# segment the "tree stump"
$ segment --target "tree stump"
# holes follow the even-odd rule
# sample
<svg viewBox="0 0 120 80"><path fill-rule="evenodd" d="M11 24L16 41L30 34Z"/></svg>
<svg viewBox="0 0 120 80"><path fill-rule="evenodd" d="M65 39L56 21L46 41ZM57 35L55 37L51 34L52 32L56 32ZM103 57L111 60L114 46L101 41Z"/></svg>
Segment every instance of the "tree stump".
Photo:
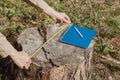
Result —
<svg viewBox="0 0 120 80"><path fill-rule="evenodd" d="M22 77L23 79L21 80L87 80L88 74L90 70L91 60L93 52L93 40L91 43L88 48L89 49L84 49L77 47L66 44L59 41L60 36L64 33L65 30L59 34L59 35L50 42L32 58L34 64L35 63L37 64L35 65L31 65L31 67L29 71L28 69L27 75L30 75L26 77L27 76ZM17 40L22 46L24 51L29 54L33 53L34 51L46 41L61 27L66 24L47 24L41 27L36 27L27 29L22 32L19 36ZM18 80L19 80L19 76L21 76L19 73L18 78ZM38 65L40 66L35 66ZM39 74L36 74L37 73Z"/></svg>

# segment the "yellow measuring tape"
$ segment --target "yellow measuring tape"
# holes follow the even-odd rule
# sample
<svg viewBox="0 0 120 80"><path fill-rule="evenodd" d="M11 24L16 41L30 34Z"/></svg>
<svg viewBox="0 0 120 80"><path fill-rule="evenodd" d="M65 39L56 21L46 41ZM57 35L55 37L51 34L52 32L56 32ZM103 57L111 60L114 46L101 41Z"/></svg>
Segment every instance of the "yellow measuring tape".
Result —
<svg viewBox="0 0 120 80"><path fill-rule="evenodd" d="M44 47L52 40L61 32L70 25L67 24L62 27L54 34L43 44L36 50L30 55L30 59L31 58L36 54Z"/></svg>

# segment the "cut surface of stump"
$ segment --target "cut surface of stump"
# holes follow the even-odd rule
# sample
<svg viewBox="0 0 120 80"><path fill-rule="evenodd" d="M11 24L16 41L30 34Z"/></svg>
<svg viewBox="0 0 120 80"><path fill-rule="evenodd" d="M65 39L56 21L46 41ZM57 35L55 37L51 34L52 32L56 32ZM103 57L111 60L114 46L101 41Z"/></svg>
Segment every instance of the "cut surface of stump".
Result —
<svg viewBox="0 0 120 80"><path fill-rule="evenodd" d="M93 50L93 40L87 49L82 49L84 48L77 47L63 43L62 44L59 40L61 36L64 32L67 29L65 29L56 37L38 52L32 59L36 64L40 65L41 68L40 73L40 79L45 80L87 80L88 75L90 68L91 61ZM40 46L45 42L55 33L62 27L67 24L46 24L45 26L41 27L36 27L27 29L22 32L19 36L17 40L22 46L24 51L30 55L31 54ZM27 78L23 78L26 80L29 80L29 79ZM31 80L34 80L34 77L31 78L33 79L30 79ZM35 69L30 70L33 71L37 69ZM33 74L34 76L36 75L34 74ZM32 65L31 67L33 67Z"/></svg>

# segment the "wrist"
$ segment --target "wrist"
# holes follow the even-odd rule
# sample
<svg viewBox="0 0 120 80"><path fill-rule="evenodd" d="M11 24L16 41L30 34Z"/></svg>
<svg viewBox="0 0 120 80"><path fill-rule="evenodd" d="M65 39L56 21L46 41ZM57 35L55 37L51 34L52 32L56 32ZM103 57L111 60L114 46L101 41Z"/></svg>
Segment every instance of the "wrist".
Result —
<svg viewBox="0 0 120 80"><path fill-rule="evenodd" d="M18 51L16 50L15 50L8 55L11 57L12 57L16 55Z"/></svg>
<svg viewBox="0 0 120 80"><path fill-rule="evenodd" d="M52 16L56 16L58 13L58 12L52 9L47 9L43 11L45 12L45 13L52 17Z"/></svg>

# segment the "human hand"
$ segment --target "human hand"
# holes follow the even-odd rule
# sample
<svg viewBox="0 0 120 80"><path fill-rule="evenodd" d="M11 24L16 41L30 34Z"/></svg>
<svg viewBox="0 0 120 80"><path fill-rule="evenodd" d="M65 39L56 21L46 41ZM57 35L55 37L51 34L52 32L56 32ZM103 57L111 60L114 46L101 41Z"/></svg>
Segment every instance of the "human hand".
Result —
<svg viewBox="0 0 120 80"><path fill-rule="evenodd" d="M55 12L53 12L55 13L50 15L52 19L56 21L57 23L57 21L61 23L65 22L66 23L70 24L71 23L70 19L65 13Z"/></svg>
<svg viewBox="0 0 120 80"><path fill-rule="evenodd" d="M24 69L29 69L30 65L32 62L30 58L27 53L26 53L23 51L17 52L19 51L16 51L12 53L11 52L10 56L14 62L19 68L23 69L26 68Z"/></svg>

